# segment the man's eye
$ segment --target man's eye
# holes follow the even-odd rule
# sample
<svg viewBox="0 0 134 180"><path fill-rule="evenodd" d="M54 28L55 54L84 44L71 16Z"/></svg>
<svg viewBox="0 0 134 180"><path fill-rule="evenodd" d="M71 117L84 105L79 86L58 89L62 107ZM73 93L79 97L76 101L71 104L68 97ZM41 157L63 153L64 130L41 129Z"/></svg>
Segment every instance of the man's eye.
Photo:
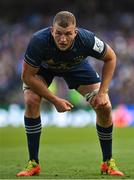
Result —
<svg viewBox="0 0 134 180"><path fill-rule="evenodd" d="M73 34L69 32L67 33L65 34L67 35L71 35Z"/></svg>
<svg viewBox="0 0 134 180"><path fill-rule="evenodd" d="M56 35L61 35L61 33L60 32L56 32Z"/></svg>

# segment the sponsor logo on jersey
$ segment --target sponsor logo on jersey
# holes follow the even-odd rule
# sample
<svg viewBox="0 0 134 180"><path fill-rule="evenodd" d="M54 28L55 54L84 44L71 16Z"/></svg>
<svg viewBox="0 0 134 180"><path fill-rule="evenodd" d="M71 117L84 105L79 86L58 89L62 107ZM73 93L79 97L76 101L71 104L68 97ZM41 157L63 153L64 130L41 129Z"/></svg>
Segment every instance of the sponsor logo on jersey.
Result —
<svg viewBox="0 0 134 180"><path fill-rule="evenodd" d="M102 52L104 48L104 44L101 40L96 37L95 38L95 42L93 48L94 50L100 53Z"/></svg>

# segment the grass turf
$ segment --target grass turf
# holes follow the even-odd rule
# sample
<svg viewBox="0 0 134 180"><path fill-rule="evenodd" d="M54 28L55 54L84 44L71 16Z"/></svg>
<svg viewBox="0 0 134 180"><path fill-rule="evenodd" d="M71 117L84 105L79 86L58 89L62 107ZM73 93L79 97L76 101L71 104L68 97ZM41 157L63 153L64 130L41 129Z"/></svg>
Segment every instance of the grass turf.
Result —
<svg viewBox="0 0 134 180"><path fill-rule="evenodd" d="M100 148L97 137L95 127L75 128L61 128L51 127L43 128L41 139L40 155L41 173L39 176L29 177L25 177L19 178L15 176L17 172L23 169L27 162L28 157L26 143L25 132L23 127L18 128L8 127L0 128L0 179L134 179L134 142L133 140L134 128L130 128L114 129L113 153L119 167L127 175L124 177L110 177L107 175L100 175L99 167L101 160L101 153Z"/></svg>

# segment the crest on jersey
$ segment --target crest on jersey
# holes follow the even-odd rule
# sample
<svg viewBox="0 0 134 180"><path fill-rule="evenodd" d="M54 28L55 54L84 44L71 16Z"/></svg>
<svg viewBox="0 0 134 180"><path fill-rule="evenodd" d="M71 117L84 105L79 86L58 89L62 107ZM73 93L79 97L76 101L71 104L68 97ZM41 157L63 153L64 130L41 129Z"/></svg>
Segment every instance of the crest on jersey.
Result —
<svg viewBox="0 0 134 180"><path fill-rule="evenodd" d="M93 48L94 50L100 53L102 52L104 48L104 44L101 40L96 37L95 38L95 42Z"/></svg>

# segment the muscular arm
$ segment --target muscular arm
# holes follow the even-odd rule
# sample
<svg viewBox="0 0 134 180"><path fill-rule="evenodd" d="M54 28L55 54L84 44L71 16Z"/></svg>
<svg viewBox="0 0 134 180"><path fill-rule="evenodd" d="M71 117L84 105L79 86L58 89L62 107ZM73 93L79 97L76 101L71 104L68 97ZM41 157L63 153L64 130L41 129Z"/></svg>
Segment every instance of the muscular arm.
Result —
<svg viewBox="0 0 134 180"><path fill-rule="evenodd" d="M110 48L107 44L107 51L105 55L102 60L104 61L104 63L102 71L102 80L100 88L99 93L104 93L106 92L108 88L114 72L116 64L116 56L114 52L111 47Z"/></svg>
<svg viewBox="0 0 134 180"><path fill-rule="evenodd" d="M39 68L35 68L31 66L24 61L23 65L21 78L24 83L26 84L35 92L40 96L52 102L53 103L56 99L57 97L53 94L51 92L47 87L48 86L44 84L43 81L42 81L38 78L36 77L37 71L38 73Z"/></svg>
<svg viewBox="0 0 134 180"><path fill-rule="evenodd" d="M44 84L44 82L39 79L36 75L39 69L40 68L35 68L31 66L24 61L22 71L22 76L21 74L22 81L26 84L35 92L40 96L48 100L54 104L58 112L63 112L71 110L71 108L74 106L71 103L66 100L60 98L53 94L47 87L48 86Z"/></svg>
<svg viewBox="0 0 134 180"><path fill-rule="evenodd" d="M107 49L107 51L105 55L102 60L104 61L104 63L102 71L102 80L99 91L95 97L94 97L92 101L92 106L95 108L93 109L97 109L108 104L109 103L109 99L107 94L108 88L114 72L116 64L116 56L113 50L108 46Z"/></svg>

